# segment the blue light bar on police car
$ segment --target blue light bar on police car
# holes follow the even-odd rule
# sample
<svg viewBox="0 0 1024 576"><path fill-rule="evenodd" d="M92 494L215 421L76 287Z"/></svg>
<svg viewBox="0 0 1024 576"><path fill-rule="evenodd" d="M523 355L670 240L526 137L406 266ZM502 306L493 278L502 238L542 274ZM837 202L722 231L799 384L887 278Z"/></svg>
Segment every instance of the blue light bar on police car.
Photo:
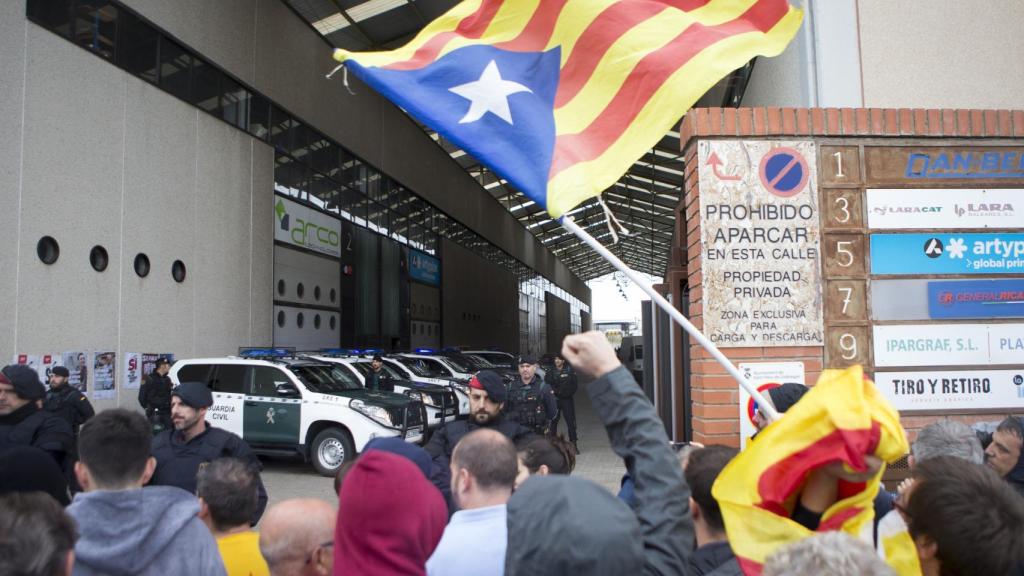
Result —
<svg viewBox="0 0 1024 576"><path fill-rule="evenodd" d="M434 349L426 348L418 348L414 351L418 354L434 354L435 350Z"/></svg>
<svg viewBox="0 0 1024 576"><path fill-rule="evenodd" d="M350 356L359 355L363 352L358 349L334 348L321 348L319 352L326 355L343 356Z"/></svg>
<svg viewBox="0 0 1024 576"><path fill-rule="evenodd" d="M293 356L295 351L294 347L275 347L271 348L263 347L241 347L239 351L238 355L244 357L286 357Z"/></svg>

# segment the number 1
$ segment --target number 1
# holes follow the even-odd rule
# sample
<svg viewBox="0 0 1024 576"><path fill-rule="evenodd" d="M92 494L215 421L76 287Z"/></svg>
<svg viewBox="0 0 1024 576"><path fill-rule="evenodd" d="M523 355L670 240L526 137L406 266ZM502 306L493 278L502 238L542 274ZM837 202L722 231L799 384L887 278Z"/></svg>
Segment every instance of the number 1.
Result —
<svg viewBox="0 0 1024 576"><path fill-rule="evenodd" d="M838 178L844 178L845 176L843 172L842 165L842 157L841 152L836 151L833 155L836 159L837 168L835 176Z"/></svg>

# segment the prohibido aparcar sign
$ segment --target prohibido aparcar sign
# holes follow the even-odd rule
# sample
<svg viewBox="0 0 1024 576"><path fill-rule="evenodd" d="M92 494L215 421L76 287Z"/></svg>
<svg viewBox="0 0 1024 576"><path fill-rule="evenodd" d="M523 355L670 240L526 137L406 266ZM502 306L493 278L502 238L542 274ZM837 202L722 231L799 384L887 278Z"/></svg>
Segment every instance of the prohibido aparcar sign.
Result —
<svg viewBox="0 0 1024 576"><path fill-rule="evenodd" d="M823 344L819 221L815 144L810 141L751 141L719 140L700 142L698 151L701 224L701 247L704 331L711 340L724 347L819 346Z"/></svg>

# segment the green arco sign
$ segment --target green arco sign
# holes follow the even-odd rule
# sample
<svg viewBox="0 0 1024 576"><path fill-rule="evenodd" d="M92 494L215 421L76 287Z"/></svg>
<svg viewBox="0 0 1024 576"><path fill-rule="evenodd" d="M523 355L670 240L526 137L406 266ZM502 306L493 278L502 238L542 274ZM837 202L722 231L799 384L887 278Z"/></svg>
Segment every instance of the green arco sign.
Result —
<svg viewBox="0 0 1024 576"><path fill-rule="evenodd" d="M330 216L281 197L277 197L275 208L275 239L284 242L340 258L340 240L341 228L340 221Z"/></svg>

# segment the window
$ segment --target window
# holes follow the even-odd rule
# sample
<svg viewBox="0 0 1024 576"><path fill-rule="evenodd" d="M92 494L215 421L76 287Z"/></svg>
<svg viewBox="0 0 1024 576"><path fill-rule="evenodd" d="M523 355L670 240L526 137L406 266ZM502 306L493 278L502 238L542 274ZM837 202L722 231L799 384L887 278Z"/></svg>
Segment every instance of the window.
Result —
<svg viewBox="0 0 1024 576"><path fill-rule="evenodd" d="M209 378L212 365L204 364L195 364L183 366L177 371L177 378L179 383L186 382L200 382L209 385Z"/></svg>
<svg viewBox="0 0 1024 576"><path fill-rule="evenodd" d="M221 73L209 63L199 57L193 57L193 63L191 81L190 97L189 101L200 109L215 115L220 116L220 81Z"/></svg>
<svg viewBox="0 0 1024 576"><path fill-rule="evenodd" d="M61 36L70 36L71 24L71 0L29 0L27 6L27 14L29 19Z"/></svg>
<svg viewBox="0 0 1024 576"><path fill-rule="evenodd" d="M363 388L356 378L348 370L339 366L327 365L312 365L304 364L289 366L292 373L308 388L314 392L328 394L352 390L357 390Z"/></svg>
<svg viewBox="0 0 1024 576"><path fill-rule="evenodd" d="M251 102L249 108L248 130L250 134L262 140L266 140L268 138L270 123L270 104L266 97L254 93L250 95Z"/></svg>
<svg viewBox="0 0 1024 576"><path fill-rule="evenodd" d="M234 79L224 75L221 79L221 97L222 119L236 127L242 130L247 130L250 115L248 110L252 100L251 93Z"/></svg>
<svg viewBox="0 0 1024 576"><path fill-rule="evenodd" d="M223 364L216 367L215 374L210 383L210 387L214 392L243 394L244 388L247 366L238 364Z"/></svg>
<svg viewBox="0 0 1024 576"><path fill-rule="evenodd" d="M290 383L291 381L285 373L281 369L265 366L253 366L251 369L251 386L249 394L253 396L257 396L274 397L278 396L277 385Z"/></svg>
<svg viewBox="0 0 1024 576"><path fill-rule="evenodd" d="M139 77L148 82L157 84L157 66L159 34L156 30L132 14L122 11L119 21L119 37L116 53L116 64L128 72Z"/></svg>
<svg viewBox="0 0 1024 576"><path fill-rule="evenodd" d="M191 55L179 44L165 37L161 37L160 48L160 63L159 86L166 91L175 96L184 100L188 100L189 90L189 77L192 59Z"/></svg>
<svg viewBox="0 0 1024 576"><path fill-rule="evenodd" d="M79 0L74 11L75 20L74 25L74 41L80 46L94 52L104 58L110 60L114 59L115 49L115 42L117 34L118 8L110 2L99 0Z"/></svg>

